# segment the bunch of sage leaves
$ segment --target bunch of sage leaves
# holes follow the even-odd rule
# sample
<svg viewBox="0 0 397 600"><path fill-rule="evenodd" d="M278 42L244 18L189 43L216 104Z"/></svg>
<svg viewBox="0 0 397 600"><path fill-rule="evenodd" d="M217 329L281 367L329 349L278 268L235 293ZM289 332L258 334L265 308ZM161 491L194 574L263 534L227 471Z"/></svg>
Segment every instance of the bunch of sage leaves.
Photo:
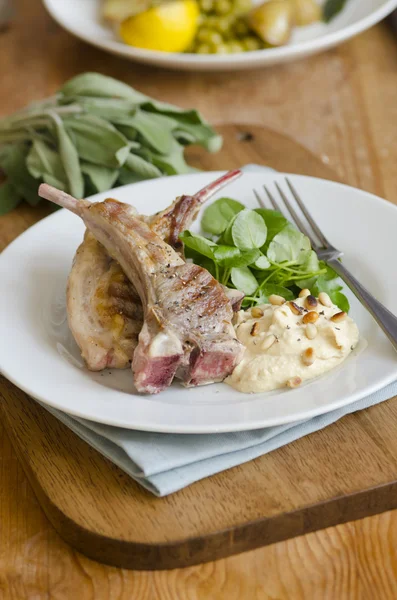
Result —
<svg viewBox="0 0 397 600"><path fill-rule="evenodd" d="M205 268L223 285L238 289L246 294L242 306L247 307L267 303L270 295L278 295L290 301L297 297L301 289L308 288L315 297L321 292L328 293L333 303L346 313L350 309L348 299L341 291L342 287L336 273L317 257L311 247L310 240L293 226L283 215L276 211L262 208L251 210L236 200L224 197L216 201L205 210L201 222L201 228L208 237L185 230L180 237L184 244L186 256Z"/></svg>
<svg viewBox="0 0 397 600"><path fill-rule="evenodd" d="M220 150L222 139L196 110L184 110L148 97L122 82L98 73L85 73L70 79L53 97L35 104L11 116L0 120L0 169L7 178L0 186L0 215L10 211L24 199L33 206L41 200L37 195L38 183L45 182L80 198L120 185L163 176L193 172L184 159L185 145L199 144L212 153Z"/></svg>

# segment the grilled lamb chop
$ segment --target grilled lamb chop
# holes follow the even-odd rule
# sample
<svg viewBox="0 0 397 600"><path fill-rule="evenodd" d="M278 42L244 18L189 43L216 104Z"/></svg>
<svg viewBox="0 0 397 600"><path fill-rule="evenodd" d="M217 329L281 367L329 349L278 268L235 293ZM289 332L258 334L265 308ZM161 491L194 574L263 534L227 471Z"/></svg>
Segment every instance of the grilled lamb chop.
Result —
<svg viewBox="0 0 397 600"><path fill-rule="evenodd" d="M203 268L193 264L185 263L181 256L149 228L136 214L132 207L112 199L94 204L84 200L78 201L66 194L42 183L39 190L39 195L74 212L83 219L88 229L118 263L139 294L144 310L144 322L134 354L132 366L137 391L154 394L169 386L176 374L189 387L223 380L234 368L242 358L243 348L236 338L231 322L233 310L222 286Z"/></svg>
<svg viewBox="0 0 397 600"><path fill-rule="evenodd" d="M131 363L134 350L138 343L138 335L143 325L143 312L138 294L116 261L110 258L105 249L88 231L76 253L68 280L67 295L67 309L69 325L89 369L95 371L107 368L125 368ZM190 226L204 202L223 187L241 175L241 171L233 171L224 175L193 196L181 196L163 211L148 217L140 217L161 237L182 253L183 249L179 237L180 233ZM224 288L235 311L239 310L243 296L240 291Z"/></svg>

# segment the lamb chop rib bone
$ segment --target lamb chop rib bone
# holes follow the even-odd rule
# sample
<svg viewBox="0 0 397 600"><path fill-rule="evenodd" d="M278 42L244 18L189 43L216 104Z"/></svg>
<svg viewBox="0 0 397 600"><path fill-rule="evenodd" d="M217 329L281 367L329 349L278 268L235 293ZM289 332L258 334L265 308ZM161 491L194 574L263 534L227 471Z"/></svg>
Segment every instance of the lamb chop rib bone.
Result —
<svg viewBox="0 0 397 600"><path fill-rule="evenodd" d="M204 269L196 265L185 263L179 254L150 229L137 215L133 207L111 199L94 204L84 200L79 201L47 184L41 184L38 195L72 211L83 219L87 227L113 258L117 260L130 281L134 283L144 307L144 322L132 363L135 385L139 392L156 393L169 386L176 374L188 385L198 385L222 380L231 373L242 357L243 348L236 338L232 324L232 307L221 285Z"/></svg>
<svg viewBox="0 0 397 600"><path fill-rule="evenodd" d="M105 249L87 229L83 240L76 253L68 280L67 293L67 310L69 325L88 368L95 371L107 368L125 368L131 363L135 347L138 343L138 335L143 325L143 311L139 296L117 262L109 257ZM182 195L163 211L148 217L139 215L156 233L181 253L183 252L179 238L180 233L191 225L203 203L226 185L242 175L241 171L235 170L225 174L192 196ZM224 288L235 312L240 309L243 294L237 290Z"/></svg>

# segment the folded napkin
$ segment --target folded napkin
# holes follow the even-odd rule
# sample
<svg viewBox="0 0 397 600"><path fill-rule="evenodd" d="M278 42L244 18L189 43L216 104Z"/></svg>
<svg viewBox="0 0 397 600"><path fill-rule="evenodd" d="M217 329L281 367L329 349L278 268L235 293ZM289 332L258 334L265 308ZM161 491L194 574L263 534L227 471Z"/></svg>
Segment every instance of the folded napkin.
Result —
<svg viewBox="0 0 397 600"><path fill-rule="evenodd" d="M81 438L119 467L145 488L160 498L183 488L196 481L258 457L329 425L346 415L369 407L397 395L397 381L383 389L367 397L340 409L316 417L309 420L259 430L216 434L169 434L135 431L101 424L74 417L48 406L41 405L72 430ZM260 170L265 172L270 169L256 165L247 165L244 170Z"/></svg>
<svg viewBox="0 0 397 600"><path fill-rule="evenodd" d="M42 406L55 416L86 442L118 466L140 484L159 498L177 491L201 479L256 458L309 434L324 428L346 415L372 406L397 395L397 381L388 386L365 398L344 407L306 421L251 431L215 434L168 434L134 431L100 424L74 417L48 406Z"/></svg>

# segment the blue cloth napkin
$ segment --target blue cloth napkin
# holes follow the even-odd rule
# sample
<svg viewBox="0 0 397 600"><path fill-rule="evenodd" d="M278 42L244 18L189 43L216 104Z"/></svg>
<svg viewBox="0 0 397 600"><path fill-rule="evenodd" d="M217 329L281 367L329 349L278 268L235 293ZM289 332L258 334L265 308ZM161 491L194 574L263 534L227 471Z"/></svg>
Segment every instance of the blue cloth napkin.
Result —
<svg viewBox="0 0 397 600"><path fill-rule="evenodd" d="M397 395L397 381L371 395L347 406L316 417L309 420L259 430L216 434L166 434L135 431L101 424L74 417L48 406L41 405L73 431L81 438L119 467L145 488L160 498L183 488L196 481L256 458L309 434L324 428L346 415L372 406ZM244 170L269 170L268 168L255 165L247 165Z"/></svg>
<svg viewBox="0 0 397 600"><path fill-rule="evenodd" d="M346 415L375 405L397 395L397 381L369 396L344 407L306 421L251 431L216 434L166 434L135 431L99 424L72 416L47 406L43 406L85 441L119 467L145 488L157 496L162 497L177 491L201 479L259 457L311 433L323 429Z"/></svg>

